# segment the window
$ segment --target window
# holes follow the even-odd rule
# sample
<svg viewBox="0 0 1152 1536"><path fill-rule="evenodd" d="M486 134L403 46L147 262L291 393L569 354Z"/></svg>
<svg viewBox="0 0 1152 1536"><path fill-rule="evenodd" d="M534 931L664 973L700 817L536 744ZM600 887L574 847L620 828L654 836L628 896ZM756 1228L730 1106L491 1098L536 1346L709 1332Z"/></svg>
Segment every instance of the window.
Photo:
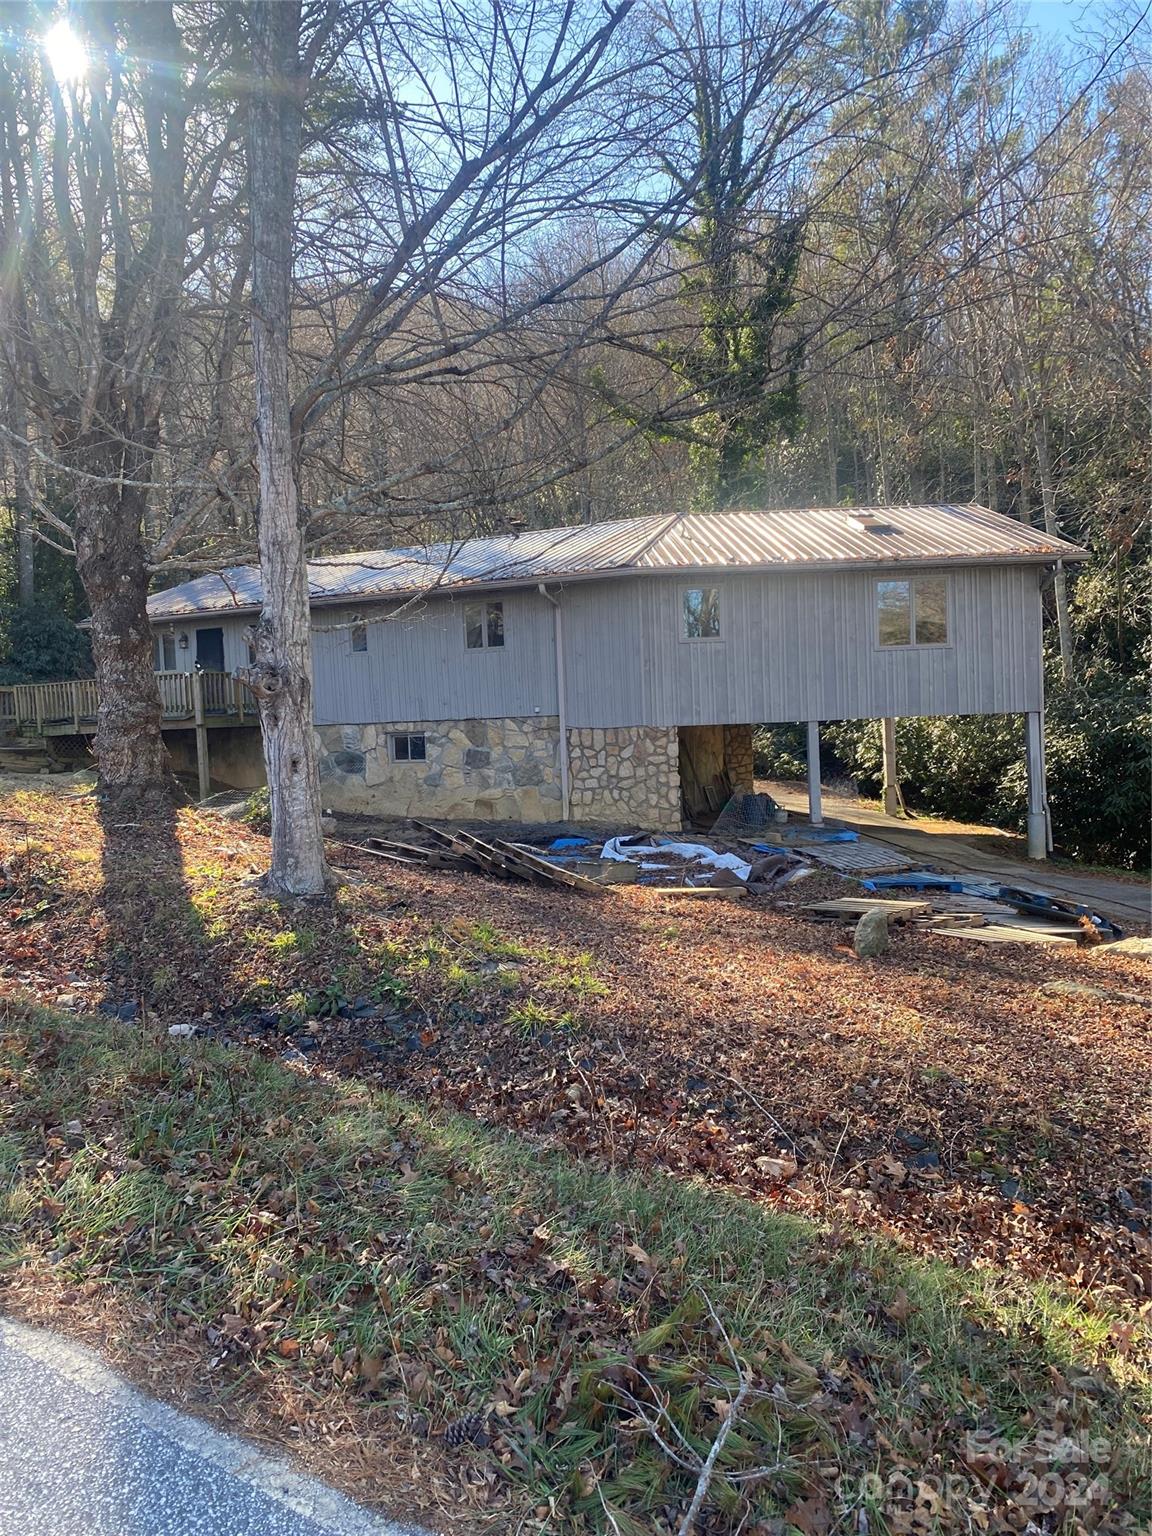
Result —
<svg viewBox="0 0 1152 1536"><path fill-rule="evenodd" d="M719 590L715 588L687 589L683 596L684 639L717 639L721 638Z"/></svg>
<svg viewBox="0 0 1152 1536"><path fill-rule="evenodd" d="M464 609L464 618L466 645L468 649L500 648L504 646L504 619L502 602L490 602L479 604L467 604Z"/></svg>
<svg viewBox="0 0 1152 1536"><path fill-rule="evenodd" d="M174 633L164 633L157 636L157 656L156 665L158 671L176 671L176 641Z"/></svg>
<svg viewBox="0 0 1152 1536"><path fill-rule="evenodd" d="M392 736L392 759L397 762L422 762L426 760L426 736L422 734L396 734Z"/></svg>
<svg viewBox="0 0 1152 1536"><path fill-rule="evenodd" d="M354 622L350 630L352 652L366 653L368 649L368 633L367 624L360 622Z"/></svg>
<svg viewBox="0 0 1152 1536"><path fill-rule="evenodd" d="M876 585L879 644L883 647L916 645L921 646L947 645L947 588L945 578L937 576L919 576L909 579L879 581Z"/></svg>

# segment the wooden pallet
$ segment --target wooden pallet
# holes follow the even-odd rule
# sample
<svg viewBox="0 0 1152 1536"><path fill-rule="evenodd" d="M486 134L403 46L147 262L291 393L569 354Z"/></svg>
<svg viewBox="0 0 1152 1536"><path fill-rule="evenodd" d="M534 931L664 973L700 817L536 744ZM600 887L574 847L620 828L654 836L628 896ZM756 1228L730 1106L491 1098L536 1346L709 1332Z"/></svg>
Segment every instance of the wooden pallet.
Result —
<svg viewBox="0 0 1152 1536"><path fill-rule="evenodd" d="M996 924L987 924L977 927L961 927L946 924L930 927L932 932L956 938L990 944L1025 944L1059 946L1075 945L1077 940L1059 933L1045 932L1027 928L1017 928Z"/></svg>
<svg viewBox="0 0 1152 1536"><path fill-rule="evenodd" d="M856 843L816 843L806 844L798 840L790 849L805 859L847 874L865 875L870 873L895 872L916 868L915 861L899 850L888 845L862 838Z"/></svg>
<svg viewBox="0 0 1152 1536"><path fill-rule="evenodd" d="M911 899L891 899L860 897L844 897L806 905L805 910L827 916L859 916L869 911L880 910L897 919L930 914L931 908L927 901Z"/></svg>

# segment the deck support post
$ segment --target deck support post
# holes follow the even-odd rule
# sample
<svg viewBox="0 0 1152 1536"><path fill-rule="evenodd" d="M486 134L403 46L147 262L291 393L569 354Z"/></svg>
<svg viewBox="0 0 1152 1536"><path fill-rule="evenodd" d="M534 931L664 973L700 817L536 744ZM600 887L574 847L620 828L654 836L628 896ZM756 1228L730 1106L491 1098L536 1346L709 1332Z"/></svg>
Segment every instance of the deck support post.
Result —
<svg viewBox="0 0 1152 1536"><path fill-rule="evenodd" d="M211 793L208 748L208 737L204 713L202 679L201 674L194 671L191 675L194 712L199 796L200 801L206 800Z"/></svg>
<svg viewBox="0 0 1152 1536"><path fill-rule="evenodd" d="M818 826L823 824L821 789L819 721L807 721L807 775L809 810L809 819L812 825Z"/></svg>
<svg viewBox="0 0 1152 1536"><path fill-rule="evenodd" d="M1026 714L1026 755L1028 799L1027 808L1027 851L1029 859L1046 860L1048 849L1048 821L1046 804L1042 715L1037 710Z"/></svg>
<svg viewBox="0 0 1152 1536"><path fill-rule="evenodd" d="M896 719L891 717L887 717L882 720L883 787L882 794L884 815L895 818L899 813L900 807L896 734Z"/></svg>

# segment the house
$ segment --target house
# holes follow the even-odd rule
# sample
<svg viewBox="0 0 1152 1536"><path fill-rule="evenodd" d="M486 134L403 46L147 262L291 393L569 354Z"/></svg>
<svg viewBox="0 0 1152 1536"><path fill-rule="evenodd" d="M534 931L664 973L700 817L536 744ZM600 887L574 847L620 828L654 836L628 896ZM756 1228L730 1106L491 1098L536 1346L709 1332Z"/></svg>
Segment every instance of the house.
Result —
<svg viewBox="0 0 1152 1536"><path fill-rule="evenodd" d="M1041 592L1054 566L1086 558L1084 550L978 505L839 507L656 516L466 540L456 544L325 557L310 563L316 722L325 806L380 814L681 827L686 790L721 769L735 788L751 787L753 725L768 722L809 722L811 810L819 818L818 722L831 719L1019 713L1027 718L1031 846L1042 857L1044 830ZM160 672L228 674L246 662L245 630L261 604L259 568L241 567L198 578L150 598ZM211 736L213 777L242 786L261 779L259 744L251 724L231 724Z"/></svg>

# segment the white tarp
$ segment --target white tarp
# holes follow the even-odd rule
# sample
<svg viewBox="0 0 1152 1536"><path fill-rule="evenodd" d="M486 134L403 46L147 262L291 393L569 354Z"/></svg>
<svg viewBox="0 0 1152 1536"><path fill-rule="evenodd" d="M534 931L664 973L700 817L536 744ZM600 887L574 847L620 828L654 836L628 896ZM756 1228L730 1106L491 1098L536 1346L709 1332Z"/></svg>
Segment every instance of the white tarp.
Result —
<svg viewBox="0 0 1152 1536"><path fill-rule="evenodd" d="M641 869L658 870L669 868L668 856L700 865L702 870L728 869L743 880L748 880L752 866L735 854L718 852L704 845L684 842L637 843L618 837L608 840L603 846L601 857L617 861L636 863Z"/></svg>

